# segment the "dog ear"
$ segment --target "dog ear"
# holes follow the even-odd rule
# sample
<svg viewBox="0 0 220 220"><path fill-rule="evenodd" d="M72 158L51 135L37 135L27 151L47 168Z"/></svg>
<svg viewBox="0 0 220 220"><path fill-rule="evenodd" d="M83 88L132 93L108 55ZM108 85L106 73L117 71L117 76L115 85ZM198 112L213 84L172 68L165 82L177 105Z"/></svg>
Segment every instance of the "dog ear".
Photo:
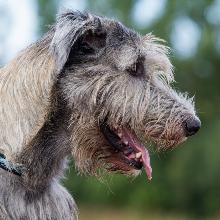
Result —
<svg viewBox="0 0 220 220"><path fill-rule="evenodd" d="M78 11L75 12L71 11L67 11L61 14L57 19L57 22L55 26L55 32L50 46L56 61L58 70L61 71L68 59L71 50L76 42L80 41L81 46L88 50L96 50L101 48L105 46L106 37L106 33L102 29L100 18L87 13L82 13Z"/></svg>
<svg viewBox="0 0 220 220"><path fill-rule="evenodd" d="M89 52L98 50L104 47L106 43L106 33L101 30L97 29L95 31L93 30L89 30L84 33L82 38L79 43L81 47L82 47L88 51Z"/></svg>

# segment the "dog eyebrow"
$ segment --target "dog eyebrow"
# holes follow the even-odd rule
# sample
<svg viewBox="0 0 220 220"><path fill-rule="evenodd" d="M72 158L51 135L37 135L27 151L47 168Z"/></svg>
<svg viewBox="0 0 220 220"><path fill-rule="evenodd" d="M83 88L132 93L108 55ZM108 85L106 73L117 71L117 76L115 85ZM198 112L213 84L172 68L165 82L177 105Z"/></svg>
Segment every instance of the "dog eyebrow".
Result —
<svg viewBox="0 0 220 220"><path fill-rule="evenodd" d="M137 76L135 77L142 76L144 74L145 70L144 61L145 61L145 57L143 56L138 56L138 57L133 64L132 64L127 68L126 69L129 73L130 74L133 76Z"/></svg>

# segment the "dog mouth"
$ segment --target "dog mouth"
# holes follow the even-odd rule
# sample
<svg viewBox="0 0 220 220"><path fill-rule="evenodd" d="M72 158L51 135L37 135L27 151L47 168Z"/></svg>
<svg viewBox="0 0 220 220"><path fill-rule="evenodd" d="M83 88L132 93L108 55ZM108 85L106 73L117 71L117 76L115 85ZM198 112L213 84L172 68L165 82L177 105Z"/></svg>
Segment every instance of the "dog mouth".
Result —
<svg viewBox="0 0 220 220"><path fill-rule="evenodd" d="M128 128L116 126L111 127L105 122L100 125L100 127L102 132L105 138L109 144L112 148L111 151L113 151L116 158L124 163L123 166L121 163L120 167L127 167L127 170L140 170L144 167L148 180L152 180L152 170L150 162L150 157L149 152L145 147L138 139L134 132ZM114 162L116 160L114 159L110 161Z"/></svg>

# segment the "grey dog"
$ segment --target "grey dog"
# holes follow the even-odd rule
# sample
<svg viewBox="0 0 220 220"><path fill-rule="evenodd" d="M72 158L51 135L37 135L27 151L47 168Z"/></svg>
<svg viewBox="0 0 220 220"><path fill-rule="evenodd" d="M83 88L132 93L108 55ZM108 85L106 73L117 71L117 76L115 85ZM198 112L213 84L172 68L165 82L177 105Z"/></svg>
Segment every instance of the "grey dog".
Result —
<svg viewBox="0 0 220 220"><path fill-rule="evenodd" d="M0 123L1 129L0 138L1 166L6 170L0 169L0 218L6 220L10 219L35 220L70 220L77 219L77 208L71 196L59 182L66 166L66 159L68 155L72 155L77 169L81 172L88 175L98 175L100 169L122 173L126 175L138 175L142 167L146 172L148 180L152 179L152 169L150 163L149 147L153 144L158 151L172 148L186 140L188 136L195 134L199 129L201 124L195 112L193 99L189 99L185 94L178 93L172 88L173 74L173 68L168 58L169 48L165 46L162 40L150 34L143 36L126 27L119 22L87 13L66 11L57 18L57 22L41 39L24 50L6 66L0 69Z"/></svg>

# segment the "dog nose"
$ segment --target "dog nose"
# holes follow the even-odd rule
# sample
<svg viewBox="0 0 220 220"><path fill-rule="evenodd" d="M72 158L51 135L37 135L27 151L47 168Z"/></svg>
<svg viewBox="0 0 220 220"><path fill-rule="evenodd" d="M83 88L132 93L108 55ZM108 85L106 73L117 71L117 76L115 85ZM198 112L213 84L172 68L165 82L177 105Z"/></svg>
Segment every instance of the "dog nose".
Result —
<svg viewBox="0 0 220 220"><path fill-rule="evenodd" d="M201 122L198 117L194 117L196 118L190 118L185 121L185 128L186 136L191 136L198 132L198 130L199 130L201 126Z"/></svg>

